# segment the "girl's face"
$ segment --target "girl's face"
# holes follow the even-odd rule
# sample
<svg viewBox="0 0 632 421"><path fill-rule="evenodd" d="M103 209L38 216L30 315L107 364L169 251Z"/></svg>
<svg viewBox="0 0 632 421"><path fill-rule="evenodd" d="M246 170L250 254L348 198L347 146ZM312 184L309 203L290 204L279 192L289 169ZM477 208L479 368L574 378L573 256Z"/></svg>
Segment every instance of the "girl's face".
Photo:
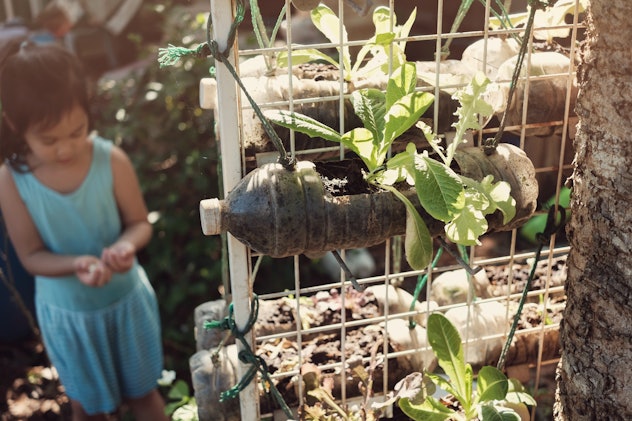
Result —
<svg viewBox="0 0 632 421"><path fill-rule="evenodd" d="M24 136L30 150L33 161L31 164L40 165L50 164L55 165L69 165L73 163L86 151L89 146L88 137L88 116L84 109L79 105L75 105L68 113L64 114L60 120L56 124L46 127L39 125L33 125L28 128Z"/></svg>

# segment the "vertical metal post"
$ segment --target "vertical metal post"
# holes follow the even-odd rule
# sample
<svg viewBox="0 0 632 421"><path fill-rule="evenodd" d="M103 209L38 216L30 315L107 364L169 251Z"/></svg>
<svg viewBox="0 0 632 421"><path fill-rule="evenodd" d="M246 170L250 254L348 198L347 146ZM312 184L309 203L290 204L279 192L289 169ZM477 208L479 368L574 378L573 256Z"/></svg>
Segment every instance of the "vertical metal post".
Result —
<svg viewBox="0 0 632 421"><path fill-rule="evenodd" d="M219 62L216 70L218 105L217 110L219 119L217 136L220 140L220 151L222 159L223 188L226 193L230 192L242 177L240 143L241 112L240 97L237 84L230 72ZM232 297L236 324L239 329L244 327L250 314L250 305L252 297L252 291L249 280L248 267L248 249L228 233L229 268ZM230 27L234 17L233 0L210 0L211 15L213 24L211 37L218 42L220 50L225 50ZM256 386L253 382L240 393L240 406L242 420L259 420L259 400ZM242 377L249 367L240 362L238 366L238 376ZM232 54L229 60L234 64L238 59L237 49L230 45ZM252 334L247 340L251 346L254 338Z"/></svg>

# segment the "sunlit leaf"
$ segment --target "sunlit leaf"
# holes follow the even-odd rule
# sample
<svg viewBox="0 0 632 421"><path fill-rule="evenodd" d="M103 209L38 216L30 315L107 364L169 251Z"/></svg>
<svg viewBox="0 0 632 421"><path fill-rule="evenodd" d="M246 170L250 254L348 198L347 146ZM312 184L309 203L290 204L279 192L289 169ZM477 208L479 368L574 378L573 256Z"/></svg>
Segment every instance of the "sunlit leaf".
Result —
<svg viewBox="0 0 632 421"><path fill-rule="evenodd" d="M383 134L385 122L385 96L383 92L377 89L361 89L352 93L351 98L354 107L354 111L362 122L364 127L373 133L374 138L381 141Z"/></svg>
<svg viewBox="0 0 632 421"><path fill-rule="evenodd" d="M316 49L310 48L308 49L299 49L292 51L292 64L293 66L315 61L325 61L337 67L339 64L336 60ZM287 67L289 64L289 60L287 51L281 51L277 57L277 65L280 67Z"/></svg>
<svg viewBox="0 0 632 421"><path fill-rule="evenodd" d="M491 176L487 176L481 183L482 186L487 193L495 209L499 209L503 214L503 223L506 224L514 218L516 213L516 202L511 196L511 187L508 182L500 181L494 184L492 182Z"/></svg>
<svg viewBox="0 0 632 421"><path fill-rule="evenodd" d="M490 366L485 366L480 369L478 374L477 389L479 401L483 402L485 401L504 400L508 390L508 381L506 376L501 371L494 367Z"/></svg>
<svg viewBox="0 0 632 421"><path fill-rule="evenodd" d="M454 171L438 162L423 155L418 155L415 161L415 185L420 202L426 211L434 218L446 222L450 221L454 215L465 205L465 193L459 177Z"/></svg>
<svg viewBox="0 0 632 421"><path fill-rule="evenodd" d="M508 402L516 404L523 404L531 406L536 406L537 404L536 400L530 395L520 381L514 378L508 378L509 387L508 385L508 391L505 398Z"/></svg>
<svg viewBox="0 0 632 421"><path fill-rule="evenodd" d="M405 204L407 210L406 223L405 250L407 261L412 268L418 270L426 268L432 259L433 249L432 238L425 223L414 206L409 199L396 189L389 186L382 186L394 194Z"/></svg>
<svg viewBox="0 0 632 421"><path fill-rule="evenodd" d="M386 119L384 140L389 146L392 141L414 125L433 102L434 97L431 93L414 92L403 97L398 100L388 109L385 117Z"/></svg>
<svg viewBox="0 0 632 421"><path fill-rule="evenodd" d="M478 415L479 419L483 421L521 421L520 416L512 409L504 407L498 406L494 406L491 402L479 406Z"/></svg>
<svg viewBox="0 0 632 421"><path fill-rule="evenodd" d="M468 203L468 199L473 196L466 193L466 204L462 210L445 226L445 231L448 238L455 243L466 245L479 245L480 242L478 238L486 232L488 228L488 224L482 212L474 206Z"/></svg>
<svg viewBox="0 0 632 421"><path fill-rule="evenodd" d="M337 131L322 123L308 116L299 113L282 110L268 110L264 112L265 117L272 122L286 128L292 129L305 134L311 137L319 137L330 141L337 142L341 142L341 136Z"/></svg>
<svg viewBox="0 0 632 421"><path fill-rule="evenodd" d="M453 97L459 101L460 105L456 112L459 120L452 125L458 130L463 129L479 129L480 125L478 119L478 115L488 116L493 113L493 107L483 99L483 95L490 81L482 72L478 72L472 79L470 84L463 89L456 92Z"/></svg>
<svg viewBox="0 0 632 421"><path fill-rule="evenodd" d="M399 400L399 407L411 420L438 421L443 421L449 419L456 413L442 404L436 398L428 397L422 404L418 405L411 403L409 399L405 398Z"/></svg>
<svg viewBox="0 0 632 421"><path fill-rule="evenodd" d="M407 62L395 70L387 82L386 97L386 109L390 109L393 104L398 100L409 94L413 93L415 90L417 81L416 66L414 63Z"/></svg>
<svg viewBox="0 0 632 421"><path fill-rule="evenodd" d="M383 163L385 156L376 155L378 150L375 144L377 141L373 136L372 132L364 127L360 127L352 130L342 135L341 142L348 148L357 154L365 164L370 172L374 171L379 166Z"/></svg>
<svg viewBox="0 0 632 421"><path fill-rule="evenodd" d="M344 25L340 25L340 20L332 10L321 2L317 7L311 10L311 19L315 26L334 44L338 45L336 48L341 57L344 70L349 73L351 71L350 54L348 44L348 36Z"/></svg>
<svg viewBox="0 0 632 421"><path fill-rule="evenodd" d="M464 358L463 350L459 333L449 320L442 313L433 313L428 317L427 326L428 341L437 357L438 363L449 378L452 385L455 390L455 396L462 404L468 401L466 395L467 389L466 384L467 380L466 365Z"/></svg>

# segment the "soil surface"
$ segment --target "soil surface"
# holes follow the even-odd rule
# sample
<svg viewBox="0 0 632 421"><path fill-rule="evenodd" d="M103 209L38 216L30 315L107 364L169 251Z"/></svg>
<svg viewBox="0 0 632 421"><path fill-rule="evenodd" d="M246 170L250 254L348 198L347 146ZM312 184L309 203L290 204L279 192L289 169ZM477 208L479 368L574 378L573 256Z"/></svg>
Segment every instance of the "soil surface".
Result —
<svg viewBox="0 0 632 421"><path fill-rule="evenodd" d="M58 379L56 371L51 367L40 341L36 340L27 340L19 344L7 345L0 345L0 394L3 398L0 402L0 417L1 421L20 420L70 420L70 403Z"/></svg>
<svg viewBox="0 0 632 421"><path fill-rule="evenodd" d="M369 357L369 362L364 364L365 370L370 371L371 363L376 362L372 376L374 391L382 390L383 372L380 364L383 360L383 330L378 324L355 326L348 322L370 319L381 315L376 299L372 295L350 289L345 292L345 319L348 325L345 329L344 347L340 328L335 326L318 334L303 335L300 344L292 337L263 341L257 352L265 361L271 374L297 370L299 349L304 365L332 366L342 361L343 348L347 363L357 357ZM341 322L341 296L338 290L319 292L316 296L308 297L301 304L301 317L304 329L330 326ZM518 294L524 289L532 267L529 261L506 266L490 266L485 268L495 296L506 295L507 290ZM518 330L556 323L561 320L565 297L563 293L551 294L545 314L539 297L527 299L518 324ZM265 333L273 333L275 326L288 326L283 332L291 332L296 325L295 303L288 303L281 299L271 307L263 320ZM520 336L507 359L508 363L535 363L537 359L537 340L528 336ZM327 384L333 396L340 396L341 377L339 368L326 368L317 371L322 384ZM562 285L566 277L565 256L551 260L550 287ZM288 405L296 405L298 401L293 378L281 377L277 385ZM548 259L537 263L530 291L544 288L549 274ZM389 359L389 389L408 373L403 373L394 359ZM347 396L359 396L359 377L348 369L348 381L346 388ZM551 359L559 356L559 346L557 342L557 331L552 331L551 344L545 344L545 356ZM394 352L389 346L388 353Z"/></svg>

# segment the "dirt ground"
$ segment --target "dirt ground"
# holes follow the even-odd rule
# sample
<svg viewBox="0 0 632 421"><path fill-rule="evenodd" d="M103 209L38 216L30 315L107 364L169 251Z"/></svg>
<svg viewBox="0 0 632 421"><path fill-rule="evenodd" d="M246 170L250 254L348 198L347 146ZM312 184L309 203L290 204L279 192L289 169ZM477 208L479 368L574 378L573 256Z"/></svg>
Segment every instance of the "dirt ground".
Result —
<svg viewBox="0 0 632 421"><path fill-rule="evenodd" d="M42 420L70 420L70 403L63 389L58 380L56 371L51 367L42 345L37 339L31 339L20 343L12 344L0 344L0 408L0 420L4 421L23 420L37 421Z"/></svg>

